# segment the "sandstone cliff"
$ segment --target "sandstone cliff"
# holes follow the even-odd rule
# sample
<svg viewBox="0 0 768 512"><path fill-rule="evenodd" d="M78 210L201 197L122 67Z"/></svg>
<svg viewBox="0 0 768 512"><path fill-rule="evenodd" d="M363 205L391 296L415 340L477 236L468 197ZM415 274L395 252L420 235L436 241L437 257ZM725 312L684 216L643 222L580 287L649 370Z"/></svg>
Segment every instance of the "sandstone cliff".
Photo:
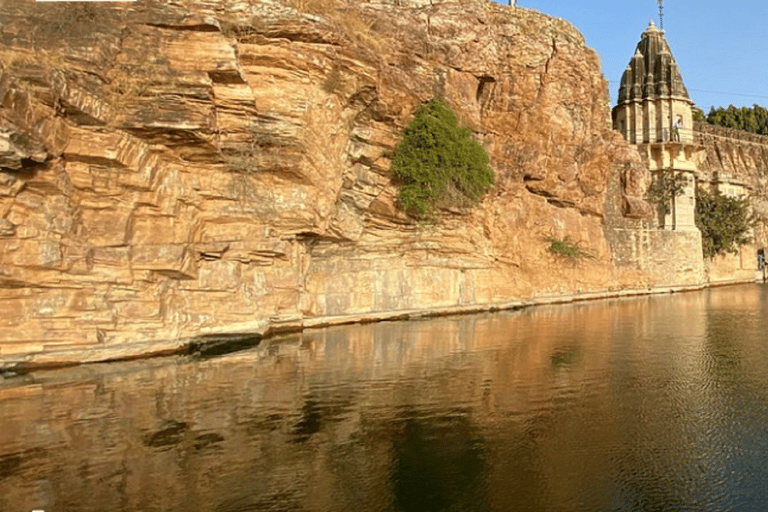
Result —
<svg viewBox="0 0 768 512"><path fill-rule="evenodd" d="M607 88L598 58L571 24L534 11L481 1L385 0L347 6L327 0L189 0L109 5L38 3L27 0L4 4L0 10L0 305L0 364L99 360L176 350L193 340L230 332L261 333L268 329L413 313L503 307L549 297L647 287L652 284L638 266L614 260L606 230L647 214L649 206L641 199L648 179L637 155L611 130ZM480 207L470 211L442 211L436 224L419 224L399 210L389 164L400 133L419 104L437 96L445 98L488 150L497 182ZM596 258L568 264L549 253L543 237L568 235Z"/></svg>

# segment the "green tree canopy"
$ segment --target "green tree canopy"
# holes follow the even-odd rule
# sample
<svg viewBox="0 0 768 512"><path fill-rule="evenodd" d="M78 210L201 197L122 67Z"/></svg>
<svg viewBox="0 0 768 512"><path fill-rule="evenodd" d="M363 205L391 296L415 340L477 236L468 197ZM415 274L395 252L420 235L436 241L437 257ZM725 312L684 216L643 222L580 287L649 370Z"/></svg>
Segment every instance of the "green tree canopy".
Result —
<svg viewBox="0 0 768 512"><path fill-rule="evenodd" d="M422 218L430 218L438 207L462 207L476 204L494 182L494 175L489 166L489 158L483 146L473 139L469 127L459 127L456 116L444 101L435 99L419 107L405 130L396 150L392 165L393 172L400 183L399 201L405 210Z"/></svg>
<svg viewBox="0 0 768 512"><path fill-rule="evenodd" d="M750 212L748 199L744 197L736 198L726 196L716 190L713 193L698 187L696 194L696 202L695 221L702 234L702 249L705 257L710 257L728 252L737 253L739 246L748 243L751 239L749 235L754 219Z"/></svg>
<svg viewBox="0 0 768 512"><path fill-rule="evenodd" d="M768 109L756 104L751 107L744 107L738 108L730 104L727 108L720 107L716 109L712 106L706 117L706 121L710 124L741 130L762 135L768 135Z"/></svg>

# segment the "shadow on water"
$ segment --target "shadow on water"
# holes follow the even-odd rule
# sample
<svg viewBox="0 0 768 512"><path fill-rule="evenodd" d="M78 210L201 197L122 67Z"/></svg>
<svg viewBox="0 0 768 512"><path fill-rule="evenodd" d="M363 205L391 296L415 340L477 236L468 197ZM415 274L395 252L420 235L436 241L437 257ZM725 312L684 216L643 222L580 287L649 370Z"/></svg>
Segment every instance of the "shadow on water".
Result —
<svg viewBox="0 0 768 512"><path fill-rule="evenodd" d="M744 397L744 393L751 387L750 382L762 374L763 364L767 363L765 351L761 350L765 336L763 320L764 316L761 312L768 287L760 286L760 294L745 294L735 290L721 290L719 294L710 294L709 299L715 307L708 308L706 316L706 332L704 348L705 366L708 376L708 382L723 391Z"/></svg>
<svg viewBox="0 0 768 512"><path fill-rule="evenodd" d="M291 438L294 443L303 443L307 441L314 435L343 420L355 406L356 396L354 391L347 386L338 386L331 392L324 392L310 391L304 398L300 418L294 425L291 432Z"/></svg>
<svg viewBox="0 0 768 512"><path fill-rule="evenodd" d="M323 409L320 403L311 397L307 397L302 408L302 412L301 419L294 425L292 440L297 443L306 442L311 436L320 432L323 424Z"/></svg>
<svg viewBox="0 0 768 512"><path fill-rule="evenodd" d="M405 417L394 447L394 461L391 475L396 509L404 512L459 511L489 510L486 483L487 455L484 443L466 413L425 418L419 418L414 415Z"/></svg>
<svg viewBox="0 0 768 512"><path fill-rule="evenodd" d="M46 456L46 451L41 448L33 448L24 451L4 454L0 455L0 480L14 476L21 472L27 464L31 463L36 459L42 458Z"/></svg>
<svg viewBox="0 0 768 512"><path fill-rule="evenodd" d="M23 460L22 455L13 453L15 454L8 454L0 456L0 479L6 478L15 474L18 473L21 468Z"/></svg>
<svg viewBox="0 0 768 512"><path fill-rule="evenodd" d="M180 444L184 439L186 433L189 429L189 425L184 422L170 421L161 429L145 437L144 443L147 447L165 449Z"/></svg>
<svg viewBox="0 0 768 512"><path fill-rule="evenodd" d="M206 359L244 350L250 349L259 345L262 339L261 335L225 334L199 336L191 342L187 353L197 359Z"/></svg>
<svg viewBox="0 0 768 512"><path fill-rule="evenodd" d="M147 434L143 438L143 442L146 447L161 451L176 449L182 452L198 452L209 449L218 449L224 440L223 436L216 432L202 432L193 430L190 423L171 420L164 423L164 425L157 431Z"/></svg>
<svg viewBox="0 0 768 512"><path fill-rule="evenodd" d="M557 370L573 366L580 356L580 347L576 345L562 349L558 349L551 353L550 358L550 368L553 370Z"/></svg>

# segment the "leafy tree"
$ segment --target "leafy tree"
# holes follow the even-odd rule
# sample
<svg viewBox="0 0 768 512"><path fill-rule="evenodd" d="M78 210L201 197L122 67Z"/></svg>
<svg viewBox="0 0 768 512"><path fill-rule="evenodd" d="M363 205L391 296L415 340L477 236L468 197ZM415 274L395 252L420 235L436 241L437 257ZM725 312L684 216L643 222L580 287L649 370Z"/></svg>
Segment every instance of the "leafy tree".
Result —
<svg viewBox="0 0 768 512"><path fill-rule="evenodd" d="M722 109L716 110L714 106L712 106L709 112L706 117L706 121L710 124L717 125L721 125L720 121L721 113Z"/></svg>
<svg viewBox="0 0 768 512"><path fill-rule="evenodd" d="M744 130L753 133L757 133L758 129L757 118L753 110L744 108L742 124Z"/></svg>
<svg viewBox="0 0 768 512"><path fill-rule="evenodd" d="M768 109L756 104L751 107L745 107L737 108L732 105L726 108L721 107L716 109L712 106L706 117L706 121L710 124L736 129L763 135L768 135Z"/></svg>
<svg viewBox="0 0 768 512"><path fill-rule="evenodd" d="M431 218L435 208L456 206L461 207L476 204L494 182L494 175L489 166L489 158L483 146L474 140L468 127L459 127L456 116L444 101L435 99L419 107L404 132L392 162L393 173L400 182L399 201L404 209L422 218Z"/></svg>
<svg viewBox="0 0 768 512"><path fill-rule="evenodd" d="M731 128L739 128L740 124L738 118L738 113L735 107L731 103L724 113L724 122L723 120L725 126Z"/></svg>
<svg viewBox="0 0 768 512"><path fill-rule="evenodd" d="M749 232L755 219L750 212L748 199L744 197L736 198L723 195L717 190L710 192L701 188L697 188L697 193L695 221L702 234L702 248L704 256L712 258L717 254L730 253L738 253L739 246L750 242Z"/></svg>

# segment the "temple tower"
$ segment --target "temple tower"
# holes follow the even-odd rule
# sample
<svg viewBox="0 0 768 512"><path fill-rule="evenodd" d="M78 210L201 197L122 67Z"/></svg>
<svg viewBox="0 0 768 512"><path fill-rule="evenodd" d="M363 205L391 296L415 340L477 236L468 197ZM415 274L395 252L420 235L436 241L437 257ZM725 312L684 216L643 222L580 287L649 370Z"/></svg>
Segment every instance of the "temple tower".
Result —
<svg viewBox="0 0 768 512"><path fill-rule="evenodd" d="M681 74L662 31L651 21L638 44L635 52L622 76L617 105L613 110L613 126L631 144L635 145L646 160L650 170L655 179L663 172L672 172L683 176L685 180L685 189L682 195L675 197L669 208L659 207L658 226L665 229L678 230L697 230L694 220L695 202L695 178L696 174L695 155L701 149L694 143L693 130L693 104L683 83Z"/></svg>

